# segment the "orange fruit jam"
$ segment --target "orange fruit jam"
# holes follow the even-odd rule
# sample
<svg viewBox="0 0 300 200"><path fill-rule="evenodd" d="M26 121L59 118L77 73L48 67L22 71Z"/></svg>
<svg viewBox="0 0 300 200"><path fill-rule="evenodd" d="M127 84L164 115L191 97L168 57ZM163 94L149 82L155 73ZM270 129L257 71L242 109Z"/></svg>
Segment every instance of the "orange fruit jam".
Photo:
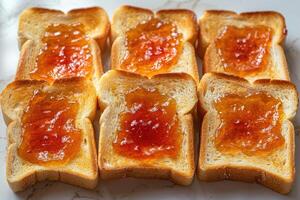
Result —
<svg viewBox="0 0 300 200"><path fill-rule="evenodd" d="M242 152L248 155L260 155L267 154L276 150L283 145L285 141L281 133L281 127L283 116L283 110L281 101L278 100L268 94L260 92L261 93L256 93L246 96L241 96L230 94L220 98L220 99L215 102L215 106L221 121L215 140L216 148L220 151L227 153Z"/></svg>
<svg viewBox="0 0 300 200"><path fill-rule="evenodd" d="M264 26L258 26L254 28L250 27L239 28L232 26L226 26L223 32L216 39L215 44L223 66L225 71L236 75L243 76L254 74L261 72L265 70L268 63L269 56L270 52L270 46L272 38L272 29Z"/></svg>
<svg viewBox="0 0 300 200"><path fill-rule="evenodd" d="M130 30L126 33L126 47L127 49L126 54L121 64L120 68L129 71L141 74L150 77L156 74L163 73L168 71L170 67L177 63L178 59L182 52L183 48L183 35L177 32L177 27L173 24L160 21L159 19L154 18L146 22L139 24L134 28Z"/></svg>
<svg viewBox="0 0 300 200"><path fill-rule="evenodd" d="M43 93L38 91L32 98L22 117L22 140L18 150L20 157L29 162L40 165L59 165L64 164L76 156L80 149L82 139L82 135L80 130L76 128L75 123L76 115L78 108L78 103L69 101L69 100L61 94L47 93Z"/></svg>
<svg viewBox="0 0 300 200"><path fill-rule="evenodd" d="M146 159L166 157L176 158L182 142L182 135L179 130L178 119L176 111L176 101L171 97L161 94L155 89L148 89L140 88L128 93L125 98L128 112L126 111L120 114L120 130L113 144L115 151L120 155L135 159Z"/></svg>
<svg viewBox="0 0 300 200"><path fill-rule="evenodd" d="M76 77L90 77L92 73L92 56L91 51L89 46L90 40L86 35L82 24L73 24L69 25L61 24L52 24L46 28L45 32L41 40L42 44L42 47L36 59L35 68L30 73L31 79L41 80L45 80L49 82L53 82L56 79Z"/></svg>

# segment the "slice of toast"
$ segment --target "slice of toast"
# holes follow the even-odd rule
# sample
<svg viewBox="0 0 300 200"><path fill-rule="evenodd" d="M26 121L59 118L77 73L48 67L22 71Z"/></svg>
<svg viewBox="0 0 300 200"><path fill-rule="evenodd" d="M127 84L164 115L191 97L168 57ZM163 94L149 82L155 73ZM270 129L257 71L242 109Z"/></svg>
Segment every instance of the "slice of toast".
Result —
<svg viewBox="0 0 300 200"><path fill-rule="evenodd" d="M161 10L155 13L149 9L145 9L136 7L128 6L122 6L115 11L112 20L111 35L111 39L113 43L111 53L111 69L119 69L122 62L127 53L126 44L126 32L133 29L138 25L146 22L153 18L156 18L164 22L173 24L177 27L177 31L183 35L183 50L176 64L168 69L168 72L182 72L187 73L194 77L196 81L199 80L198 69L195 54L194 46L197 38L198 30L196 19L196 15L192 11L180 9L176 10Z"/></svg>
<svg viewBox="0 0 300 200"><path fill-rule="evenodd" d="M100 119L100 132L98 156L98 162L100 170L101 178L105 179L125 177L158 178L170 179L178 184L187 185L192 182L194 173L194 134L192 112L197 102L196 85L192 77L183 73L178 73L162 74L156 75L151 79L136 74L123 71L112 70L103 75L100 81L99 100L100 108L103 113ZM163 156L159 156L152 159L141 159L120 154L113 146L114 141L118 138L118 131L122 130L121 116L128 111L128 104L126 95L141 88L149 91L144 98L146 102L150 98L149 94L151 90L155 90L164 95L175 100L176 104L176 116L178 116L179 128L178 137L183 137L179 144L179 149L175 153L175 157ZM145 131L141 134L146 134L149 132ZM142 117L141 121L147 120ZM142 116L149 116L147 113ZM164 135L167 132L162 131Z"/></svg>
<svg viewBox="0 0 300 200"><path fill-rule="evenodd" d="M262 70L255 73L246 73L242 75L237 75L243 77L251 81L258 79L273 79L290 80L289 75L288 68L283 48L282 47L284 41L287 33L284 17L280 13L271 11L259 12L250 12L237 14L237 13L231 11L213 10L207 10L199 20L200 34L199 32L198 54L202 58L204 63L203 70L204 73L212 71L232 74L237 76L236 72L231 72L225 71L225 65L220 54L220 50L217 47L216 42L226 31L227 27L236 27L236 29L265 27L272 32L269 40L270 46L265 48L268 54L265 57L266 63L266 67ZM250 58L252 52L247 52L244 46L240 46L241 53L246 52L245 57ZM242 55L235 55L236 58ZM264 37L267 35L261 35L260 37ZM260 57L256 58L260 60ZM257 61L261 63L261 60Z"/></svg>
<svg viewBox="0 0 300 200"><path fill-rule="evenodd" d="M7 125L8 145L7 150L6 173L8 182L13 191L20 191L25 189L29 186L34 184L38 181L49 180L57 180L86 188L93 188L97 185L98 179L97 157L92 122L95 114L97 102L96 93L92 83L86 79L73 78L75 79L57 80L50 87L47 82L39 81L27 81L29 80L16 81L8 85L1 94L1 105L3 116ZM57 93L66 97L70 101L77 102L79 107L76 114L75 125L82 135L79 145L79 151L67 162L61 165L41 165L27 160L19 154L19 149L23 139L24 127L23 115L27 112L30 100L38 93L52 94ZM40 113L31 113L35 115ZM64 107L60 109L66 109Z"/></svg>
<svg viewBox="0 0 300 200"><path fill-rule="evenodd" d="M36 69L37 58L41 53L43 49L47 48L42 40L48 27L52 26L63 25L71 26L72 25L79 25L83 27L82 31L86 38L88 38L88 47L87 51L89 51L92 57L91 65L92 71L92 79L98 78L103 72L103 68L101 60L101 52L105 50L105 46L107 42L107 38L110 30L110 26L109 19L106 13L102 8L96 7L89 8L71 10L66 14L58 10L51 10L43 8L30 8L23 11L19 18L19 31L18 29L19 45L21 49L19 64L16 75L16 80L30 80L35 79L30 76L30 73ZM65 60L70 60L70 62L82 62L75 58L71 58L72 54L65 49ZM51 39L54 43L59 40ZM67 56L69 52L70 58ZM65 38L70 40L70 37Z"/></svg>
<svg viewBox="0 0 300 200"><path fill-rule="evenodd" d="M250 83L244 79L228 75L216 73L208 73L203 76L199 86L199 99L204 115L201 132L201 142L197 174L200 180L210 181L225 180L234 180L250 182L258 182L280 193L288 193L291 189L295 174L294 161L294 151L295 147L294 134L294 127L290 120L295 116L297 108L298 102L297 92L295 86L290 82L279 80L258 80L253 83ZM262 93L270 95L281 102L283 112L282 121L280 129L284 141L283 145L268 154L248 154L242 151L238 151L234 153L227 153L217 148L216 143L216 139L219 133L220 128L224 122L221 120L220 113L222 111L217 110L215 103L221 98L229 94L238 95L244 98L251 93ZM256 109L252 109L249 113L253 114ZM266 102L265 98L263 101L258 103ZM242 130L237 127L235 130ZM228 117L228 112L224 111ZM241 132L237 131L238 135ZM254 133L250 131L250 134Z"/></svg>

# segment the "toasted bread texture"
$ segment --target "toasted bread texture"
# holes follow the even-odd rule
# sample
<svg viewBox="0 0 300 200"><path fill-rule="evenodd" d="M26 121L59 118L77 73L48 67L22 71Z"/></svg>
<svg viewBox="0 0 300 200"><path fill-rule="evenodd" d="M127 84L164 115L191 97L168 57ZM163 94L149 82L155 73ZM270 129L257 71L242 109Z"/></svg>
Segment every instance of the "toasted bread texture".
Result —
<svg viewBox="0 0 300 200"><path fill-rule="evenodd" d="M287 32L284 18L280 13L272 11L256 12L249 12L237 14L237 13L231 11L213 10L207 10L200 19L199 22L200 31L199 32L198 53L201 58L203 58L203 73L214 71L217 72L227 73L235 75L234 73L225 71L222 61L215 43L215 39L221 34L222 34L227 26L233 26L239 28L247 27L254 28L261 26L269 27L273 32L268 57L267 65L264 70L259 72L243 75L243 77L251 81L259 79L273 79L290 80L287 63L282 45L283 45Z"/></svg>
<svg viewBox="0 0 300 200"><path fill-rule="evenodd" d="M89 39L89 47L92 57L93 79L98 78L103 72L103 68L101 60L101 52L105 50L105 47L110 30L110 26L109 19L106 13L102 8L96 7L91 8L79 9L72 10L65 14L61 11L42 8L30 8L23 11L19 18L19 31L18 29L19 45L21 50L19 63L16 76L16 80L31 80L30 72L34 70L37 57L40 53L43 43L41 40L45 32L46 28L51 25L66 24L64 25L79 24L83 25L85 33Z"/></svg>
<svg viewBox="0 0 300 200"><path fill-rule="evenodd" d="M122 6L115 11L112 19L111 36L111 41L113 42L111 52L111 69L119 69L122 62L126 54L126 32L135 28L139 24L146 22L153 18L158 18L164 22L168 22L174 24L177 28L178 32L183 34L183 50L178 60L177 64L171 67L168 72L182 72L190 74L196 81L199 80L198 69L195 54L194 46L197 38L198 30L196 19L196 15L192 11L180 9L176 10L161 10L155 13L148 9L139 8L130 6Z"/></svg>
<svg viewBox="0 0 300 200"><path fill-rule="evenodd" d="M101 77L100 82L99 98L100 108L103 113L100 119L100 132L98 156L98 162L100 170L101 178L105 179L125 177L159 178L170 179L178 184L185 185L190 184L193 179L194 171L194 134L192 112L197 102L196 85L192 77L183 73L176 73L156 75L151 79L135 74L123 71L111 70ZM181 146L176 159L167 157L151 159L152 160L135 159L118 154L113 147L113 142L117 136L120 125L120 114L126 111L126 107L124 99L127 93L138 88L155 88L161 93L175 99L177 105L176 112L179 121L180 133L183 134Z"/></svg>
<svg viewBox="0 0 300 200"><path fill-rule="evenodd" d="M57 180L86 188L93 188L97 185L98 179L97 157L92 122L95 114L97 101L95 90L91 82L83 79L75 78L76 79L61 80L55 81L50 87L46 82L40 81L15 81L7 86L2 93L1 98L1 105L2 111L5 121L8 126L7 130L8 140L6 170L7 180L13 191L20 191L25 189L29 186L34 184L38 181L49 180ZM59 92L71 100L77 101L79 105L78 113L76 113L76 120L75 125L81 132L82 136L82 140L78 154L71 160L61 166L45 166L32 163L23 159L18 153L18 148L22 140L22 123L21 119L25 110L28 105L31 98L36 91L40 91L46 93Z"/></svg>
<svg viewBox="0 0 300 200"><path fill-rule="evenodd" d="M199 99L204 116L201 131L201 142L197 174L200 180L208 181L227 180L234 180L250 182L258 182L280 193L288 193L291 189L295 174L294 161L294 151L295 147L294 134L294 127L290 120L295 116L298 103L298 98L295 86L290 82L278 80L260 80L250 83L244 79L228 75L215 73L206 73L203 77L199 85ZM243 153L226 154L218 150L214 143L218 128L221 121L218 113L215 107L214 102L226 94L234 94L241 95L250 90L257 92L264 92L278 99L282 102L284 116L282 122L281 133L285 141L283 146L276 150L264 156L256 155L247 155Z"/></svg>

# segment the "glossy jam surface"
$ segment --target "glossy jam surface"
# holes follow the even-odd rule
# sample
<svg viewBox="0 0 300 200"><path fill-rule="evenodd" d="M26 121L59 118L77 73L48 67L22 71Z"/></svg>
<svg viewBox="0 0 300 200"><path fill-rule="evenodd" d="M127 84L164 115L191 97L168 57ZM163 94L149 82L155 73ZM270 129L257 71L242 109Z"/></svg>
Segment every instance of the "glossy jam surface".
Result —
<svg viewBox="0 0 300 200"><path fill-rule="evenodd" d="M71 102L62 95L60 94L55 94L36 92L30 101L28 106L25 111L22 118L22 141L18 149L18 153L23 159L35 164L44 165L59 165L64 164L76 156L80 149L82 139L82 135L79 129L76 128L75 123L76 115L78 108L78 104L75 102Z"/></svg>
<svg viewBox="0 0 300 200"><path fill-rule="evenodd" d="M274 151L284 144L284 139L281 133L281 127L283 115L283 110L281 102L273 97L265 93L254 93L245 97L230 94L221 98L215 102L215 106L219 114L221 121L215 140L215 144L218 150L229 153L242 152L248 155L264 155Z"/></svg>
<svg viewBox="0 0 300 200"><path fill-rule="evenodd" d="M241 76L249 75L261 72L265 69L268 63L268 58L270 53L269 50L272 38L272 29L264 26L258 26L254 28L250 27L239 28L232 26L227 26L221 34L217 38L215 42L218 53L225 71Z"/></svg>
<svg viewBox="0 0 300 200"><path fill-rule="evenodd" d="M172 65L176 64L181 53L183 48L183 38L182 34L177 32L176 26L170 23L166 23L154 18L147 22L138 25L133 29L129 30L126 34L126 45L127 49L125 57L121 64L121 68L129 71L145 75L150 77L156 74L160 73L167 72Z"/></svg>
<svg viewBox="0 0 300 200"><path fill-rule="evenodd" d="M179 130L178 119L176 112L176 102L174 99L160 93L154 89L147 89L139 88L127 94L125 99L128 111L121 113L120 118L120 122L121 126L116 139L113 143L113 146L116 152L123 156L135 159L150 159L158 157L165 157L176 158L179 150L181 146L182 136Z"/></svg>
<svg viewBox="0 0 300 200"><path fill-rule="evenodd" d="M89 45L89 38L86 36L83 25L79 24L73 24L69 25L61 24L52 24L46 28L45 32L41 40L42 44L39 54L36 59L36 66L30 74L31 78L39 80L45 80L51 82L56 79L76 77L87 77L91 76L92 72L92 56L91 51Z"/></svg>

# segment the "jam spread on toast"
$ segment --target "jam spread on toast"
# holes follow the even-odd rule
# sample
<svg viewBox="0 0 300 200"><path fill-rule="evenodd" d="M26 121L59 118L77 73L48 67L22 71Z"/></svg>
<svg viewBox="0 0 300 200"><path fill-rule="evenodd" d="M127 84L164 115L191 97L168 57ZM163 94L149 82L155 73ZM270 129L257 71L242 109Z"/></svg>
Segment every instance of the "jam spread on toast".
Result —
<svg viewBox="0 0 300 200"><path fill-rule="evenodd" d="M125 56L121 64L120 68L129 71L141 74L150 77L156 74L167 72L172 65L176 64L183 49L183 35L177 31L177 27L170 23L164 22L156 18L152 18L152 19L144 23L139 24L134 28L126 32L126 48L127 48Z"/></svg>
<svg viewBox="0 0 300 200"><path fill-rule="evenodd" d="M76 128L75 121L78 108L78 103L67 99L62 93L48 93L39 91L35 91L35 93L31 99L22 117L22 140L17 153L25 160L35 164L47 166L52 165L59 165L64 164L76 156L80 149L82 138L82 134L80 130Z"/></svg>
<svg viewBox="0 0 300 200"><path fill-rule="evenodd" d="M91 51L89 46L90 40L85 33L83 24L76 23L78 24L53 24L47 27L41 40L42 46L38 55L35 63L35 67L30 73L31 79L42 80L52 82L56 79L76 77L90 77L92 74L92 56Z"/></svg>
<svg viewBox="0 0 300 200"><path fill-rule="evenodd" d="M281 101L266 93L258 92L257 93L249 94L245 96L241 96L233 94L229 94L218 99L215 103L215 107L219 115L221 122L216 134L215 143L216 148L221 152L230 153L242 152L247 155L265 155L274 151L281 147L284 143L284 138L281 134L281 127L283 116L283 110Z"/></svg>
<svg viewBox="0 0 300 200"><path fill-rule="evenodd" d="M270 46L272 38L272 29L264 26L248 27L239 28L234 26L226 26L221 34L216 38L215 43L217 50L217 52L220 57L222 65L225 71L240 76L244 76L249 75L256 74L265 70L267 66L270 52Z"/></svg>
<svg viewBox="0 0 300 200"><path fill-rule="evenodd" d="M178 117L176 111L176 101L172 98L161 93L155 89L150 89L138 88L126 94L125 98L127 111L120 114L120 129L114 142L113 141L113 146L116 152L120 155L135 159L147 159L167 157L172 158L176 158L181 145L182 137L179 127Z"/></svg>

